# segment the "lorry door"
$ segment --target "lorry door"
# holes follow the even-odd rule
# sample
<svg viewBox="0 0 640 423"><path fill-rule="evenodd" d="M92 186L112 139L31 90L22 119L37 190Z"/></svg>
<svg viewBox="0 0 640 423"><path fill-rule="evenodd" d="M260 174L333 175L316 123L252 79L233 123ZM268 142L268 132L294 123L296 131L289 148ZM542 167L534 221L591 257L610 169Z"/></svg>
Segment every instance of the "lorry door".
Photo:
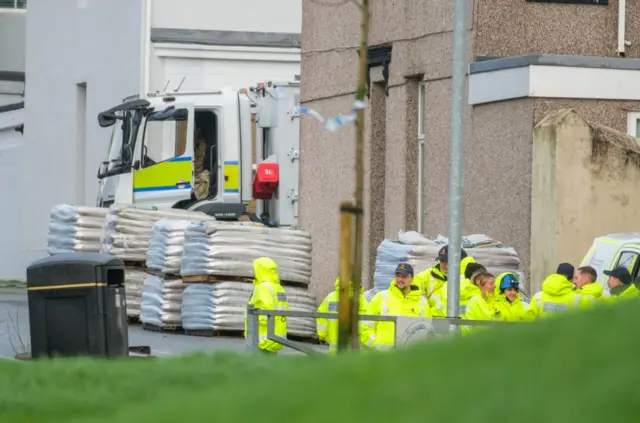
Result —
<svg viewBox="0 0 640 423"><path fill-rule="evenodd" d="M607 290L607 281L608 277L602 272L612 269L620 254L619 254L623 244L619 241L604 237L600 237L595 239L592 246L583 259L580 266L591 266L596 270L598 277L597 281Z"/></svg>
<svg viewBox="0 0 640 423"><path fill-rule="evenodd" d="M193 141L194 125L193 121L194 111L192 104L172 104L164 110L160 109L147 115L142 128L142 145L136 168L133 177L133 190L134 204L154 206L161 208L169 208L179 201L191 199L191 190L193 182Z"/></svg>

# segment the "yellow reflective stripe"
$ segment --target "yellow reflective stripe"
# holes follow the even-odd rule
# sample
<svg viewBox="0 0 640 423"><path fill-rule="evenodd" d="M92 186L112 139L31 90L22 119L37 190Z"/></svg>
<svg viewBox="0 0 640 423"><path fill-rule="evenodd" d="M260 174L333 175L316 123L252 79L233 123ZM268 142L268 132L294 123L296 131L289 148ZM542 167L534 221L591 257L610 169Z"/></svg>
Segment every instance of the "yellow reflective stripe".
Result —
<svg viewBox="0 0 640 423"><path fill-rule="evenodd" d="M370 335L366 343L367 346L372 347L374 347L373 346L375 342L375 335Z"/></svg>
<svg viewBox="0 0 640 423"><path fill-rule="evenodd" d="M28 287L27 290L30 291L57 290L62 289L89 288L96 287L103 287L107 286L107 283L95 282L90 283L72 284L59 285L53 286L46 286Z"/></svg>
<svg viewBox="0 0 640 423"><path fill-rule="evenodd" d="M421 295L420 300L420 315L423 316L424 316L425 312L426 304L427 301L425 297Z"/></svg>
<svg viewBox="0 0 640 423"><path fill-rule="evenodd" d="M188 184L185 188L190 187L192 174L192 162L190 157L180 157L166 161L135 171L133 177L133 185L134 191L180 189L177 183L182 181Z"/></svg>
<svg viewBox="0 0 640 423"><path fill-rule="evenodd" d="M240 184L240 163L237 161L224 161L224 189L225 193L235 193L239 192Z"/></svg>
<svg viewBox="0 0 640 423"><path fill-rule="evenodd" d="M581 295L577 294L576 294L574 298L574 307L578 307L581 301Z"/></svg>
<svg viewBox="0 0 640 423"><path fill-rule="evenodd" d="M317 330L320 331L326 331L328 330L327 325L321 324L323 325L317 325Z"/></svg>

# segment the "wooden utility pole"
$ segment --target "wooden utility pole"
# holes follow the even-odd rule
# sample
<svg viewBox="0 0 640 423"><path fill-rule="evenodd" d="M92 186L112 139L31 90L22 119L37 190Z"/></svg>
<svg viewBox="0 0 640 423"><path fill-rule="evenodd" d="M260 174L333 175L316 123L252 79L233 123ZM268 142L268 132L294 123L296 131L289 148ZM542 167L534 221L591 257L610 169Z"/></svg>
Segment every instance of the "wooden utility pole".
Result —
<svg viewBox="0 0 640 423"><path fill-rule="evenodd" d="M340 279L339 292L338 315L338 352L345 352L349 349L351 333L351 329L350 322L352 317L350 296L352 275L352 258L354 211L353 203L349 202L342 202L340 210L340 232L339 255L339 275Z"/></svg>
<svg viewBox="0 0 640 423"><path fill-rule="evenodd" d="M356 101L358 105L356 109L355 165L355 206L350 206L350 211L355 221L355 236L348 252L341 248L340 255L341 269L343 264L353 259L351 272L353 288L348 290L348 297L341 292L339 309L345 313L349 310L348 320L339 320L339 345L350 345L352 350L357 350L359 346L359 295L362 284L363 250L363 226L364 152L364 132L365 110L360 106L365 100L368 90L368 40L369 18L369 0L353 0L359 7L361 14L361 37L359 49L359 66L358 83L356 91ZM342 304L350 297L350 307ZM345 207L344 203L340 213L344 213ZM342 280L342 287L346 281Z"/></svg>
<svg viewBox="0 0 640 423"><path fill-rule="evenodd" d="M359 348L358 324L359 316L359 295L362 284L363 252L364 248L363 244L364 220L363 210L364 170L364 137L365 109L360 106L357 110L355 145L355 206L356 210L355 223L355 243L353 265L353 291L351 311L352 312L351 327L352 338L351 343L354 350ZM369 17L369 0L361 0L359 5L361 14L361 30L358 85L356 93L356 100L360 102L365 100L368 90L368 43Z"/></svg>

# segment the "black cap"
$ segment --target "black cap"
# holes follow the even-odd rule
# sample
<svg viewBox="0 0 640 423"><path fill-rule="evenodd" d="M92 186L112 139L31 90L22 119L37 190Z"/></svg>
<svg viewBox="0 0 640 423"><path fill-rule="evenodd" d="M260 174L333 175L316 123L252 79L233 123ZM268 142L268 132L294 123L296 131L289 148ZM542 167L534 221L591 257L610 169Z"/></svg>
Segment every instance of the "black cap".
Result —
<svg viewBox="0 0 640 423"><path fill-rule="evenodd" d="M395 274L401 274L405 276L413 276L414 274L414 270L412 266L407 263L402 263L397 266L397 267L395 271Z"/></svg>
<svg viewBox="0 0 640 423"><path fill-rule="evenodd" d="M617 267L612 270L606 270L603 272L605 275L614 277L620 280L623 284L627 285L631 283L631 276L628 270L624 267Z"/></svg>
<svg viewBox="0 0 640 423"><path fill-rule="evenodd" d="M569 263L561 263L558 267L556 273L557 274L565 276L568 280L572 280L574 275L574 270L575 272L574 266Z"/></svg>
<svg viewBox="0 0 640 423"><path fill-rule="evenodd" d="M448 262L448 253L449 247L450 246L446 245L440 249L438 253L437 260L445 262ZM463 259L467 257L467 252L463 249L461 249L461 259Z"/></svg>

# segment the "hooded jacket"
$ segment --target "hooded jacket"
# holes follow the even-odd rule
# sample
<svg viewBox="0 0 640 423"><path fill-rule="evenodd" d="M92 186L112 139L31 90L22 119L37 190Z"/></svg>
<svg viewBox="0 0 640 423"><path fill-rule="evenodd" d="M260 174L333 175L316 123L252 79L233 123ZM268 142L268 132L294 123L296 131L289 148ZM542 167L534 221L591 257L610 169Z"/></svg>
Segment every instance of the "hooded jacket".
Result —
<svg viewBox="0 0 640 423"><path fill-rule="evenodd" d="M475 258L468 256L461 261L460 269L461 273L460 284L460 316L465 314L467 305L471 298L480 294L479 288L472 283L470 279L464 278L464 276L467 266L471 263L475 263ZM430 306L439 310L442 316L446 316L447 308L448 282L445 281L430 298Z"/></svg>
<svg viewBox="0 0 640 423"><path fill-rule="evenodd" d="M544 281L542 285L542 290L534 295L525 316L525 320L530 320L589 306L593 300L588 296L581 295L575 291L574 284L563 275L557 274L550 274Z"/></svg>
<svg viewBox="0 0 640 423"><path fill-rule="evenodd" d="M582 287L575 290L578 294L591 297L595 300L602 300L603 298L604 292L603 288L600 284L596 282L592 282L587 284Z"/></svg>
<svg viewBox="0 0 640 423"><path fill-rule="evenodd" d="M421 293L420 289L416 285L411 285L411 290L405 295L396 285L394 281L388 290L382 291L376 294L371 301L368 306L366 314L377 316L397 316L420 317L432 317L432 312L426 299ZM361 339L365 339L365 345L372 348L381 349L390 349L394 347L395 343L395 324L391 322L382 322L371 322L366 325L362 325L360 329L362 332Z"/></svg>
<svg viewBox="0 0 640 423"><path fill-rule="evenodd" d="M254 290L248 304L253 305L256 309L271 310L289 310L289 306L286 294L284 289L280 283L277 265L272 259L266 257L262 257L254 260ZM259 316L259 348L271 352L276 352L282 349L282 345L267 338L268 333L267 326L268 319L267 316ZM287 336L286 317L273 317L275 320L275 335L283 337ZM247 334L247 318L245 313L245 338Z"/></svg>
<svg viewBox="0 0 640 423"><path fill-rule="evenodd" d="M338 319L334 319L316 318L317 326L317 333L320 340L329 343L329 352L333 354L337 352L338 334ZM338 313L338 308L340 293L340 277L335 280L335 290L328 294L318 308L317 312L326 313ZM364 289L361 285L360 289L359 306L359 314L364 315L367 309L368 303L364 295ZM350 282L351 294L353 293L353 282ZM360 321L360 327L364 324L369 324L369 322L364 322ZM360 333L362 336L362 329Z"/></svg>

